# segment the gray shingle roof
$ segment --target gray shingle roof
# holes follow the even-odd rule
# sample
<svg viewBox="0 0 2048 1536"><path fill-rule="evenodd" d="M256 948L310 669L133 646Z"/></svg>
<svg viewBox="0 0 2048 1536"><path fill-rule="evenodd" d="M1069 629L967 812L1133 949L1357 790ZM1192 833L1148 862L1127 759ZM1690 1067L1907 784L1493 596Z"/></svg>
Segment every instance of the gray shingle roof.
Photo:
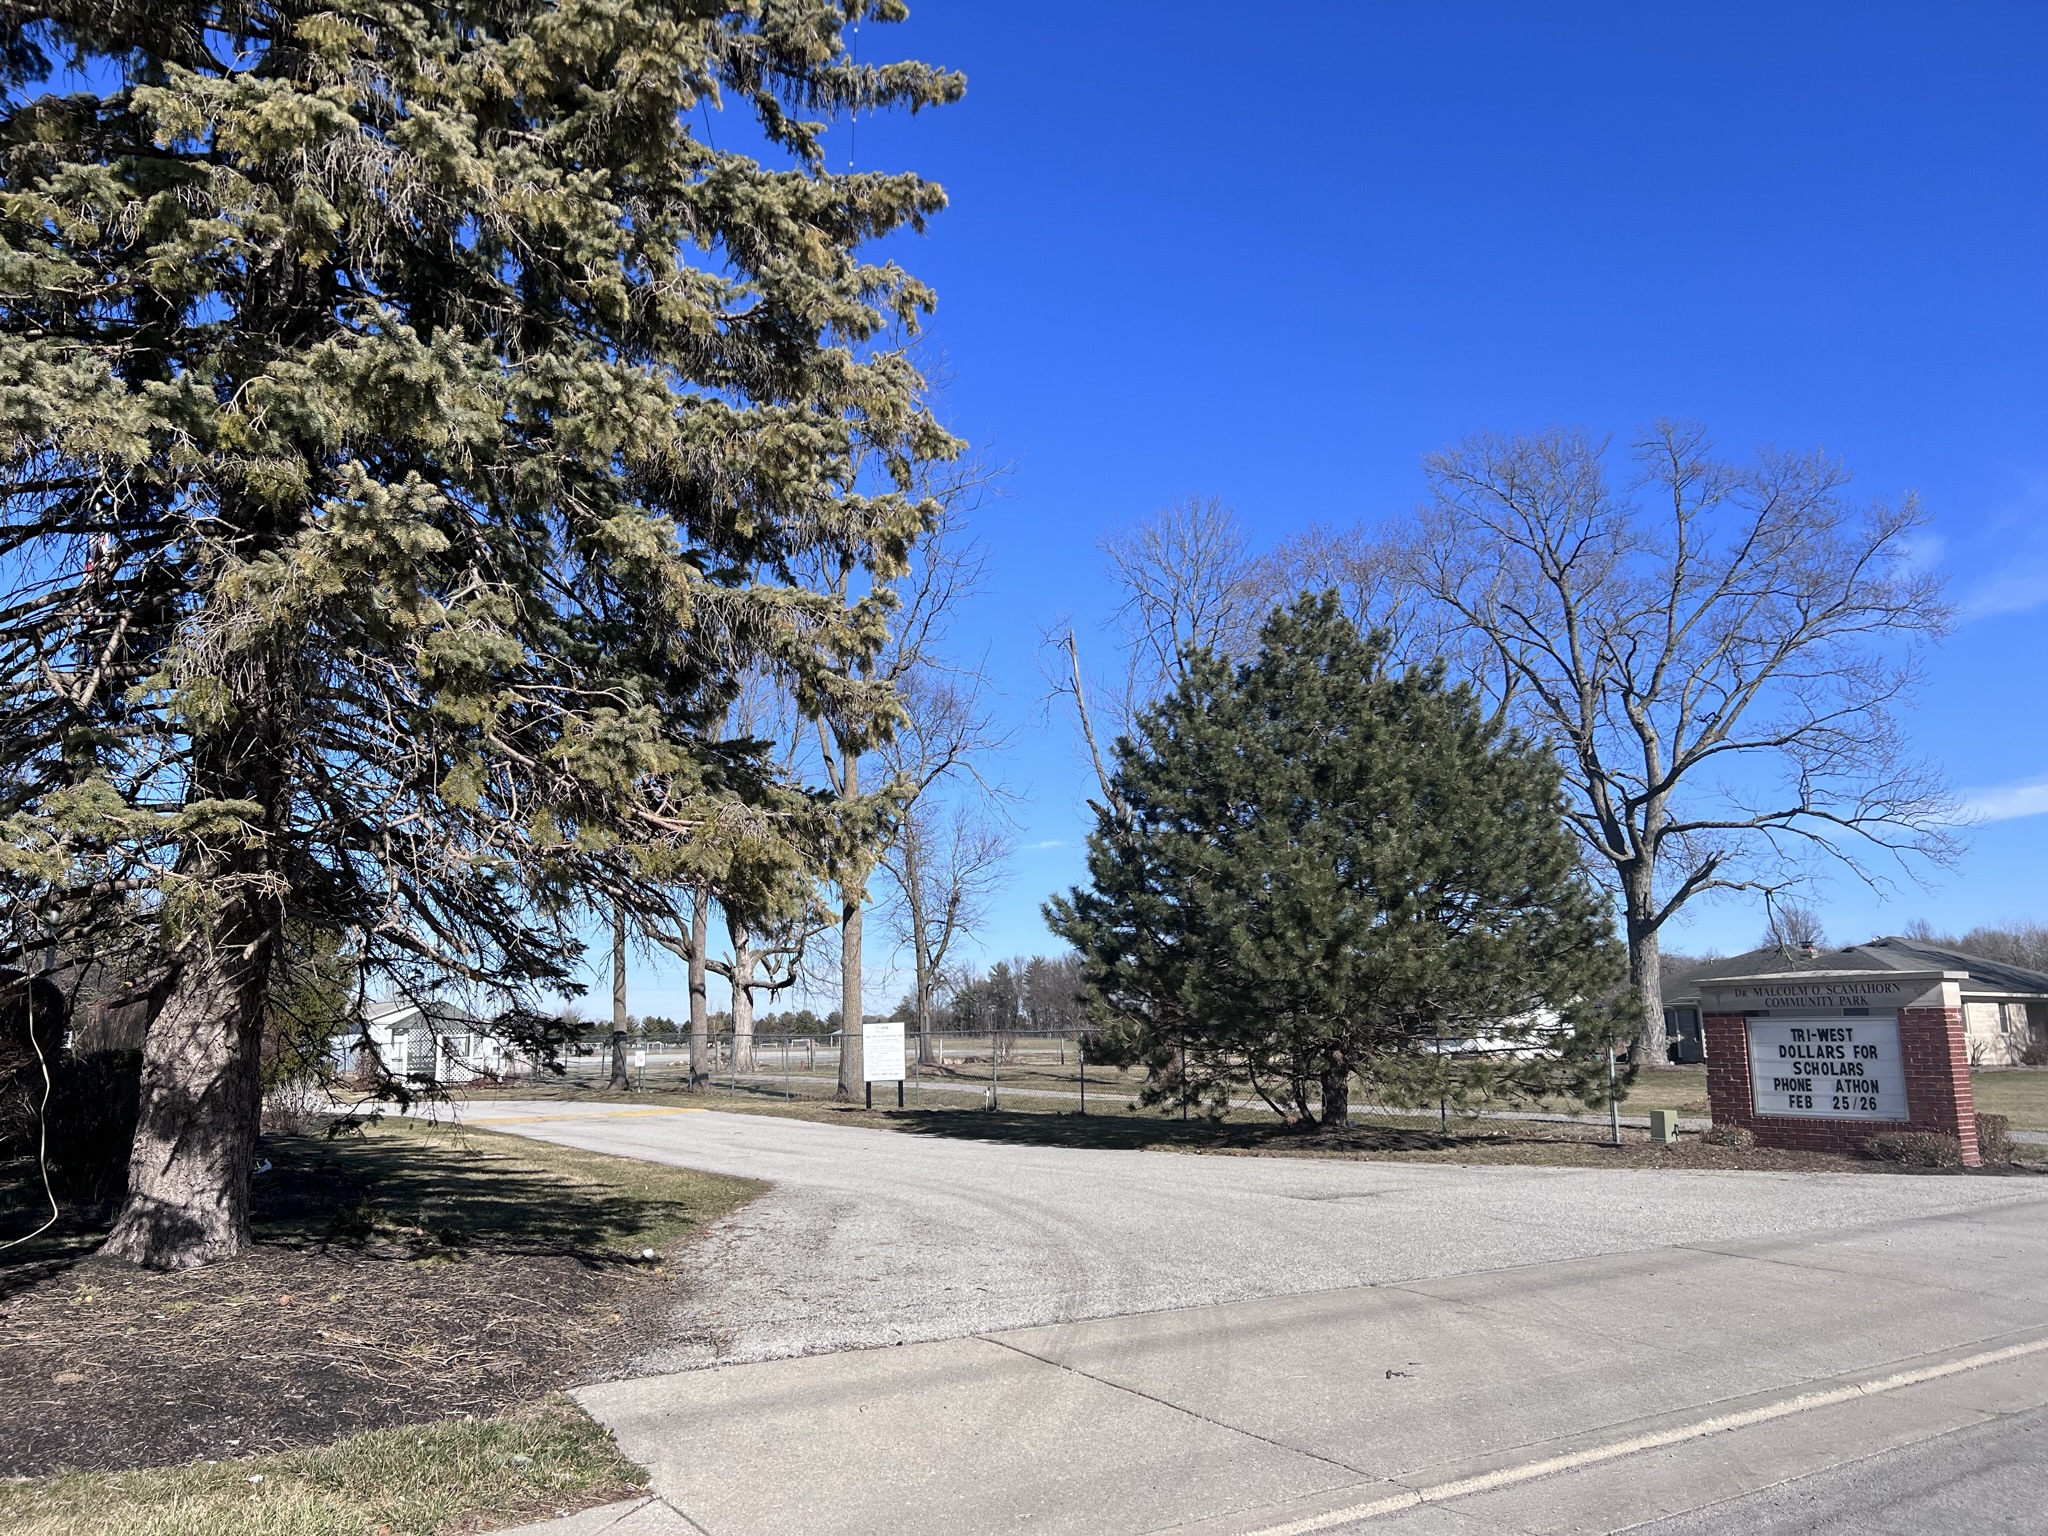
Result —
<svg viewBox="0 0 2048 1536"><path fill-rule="evenodd" d="M1964 994L2017 993L2048 997L2048 974L1915 940L1891 936L1840 949L1823 949L1809 957L1797 950L1769 947L1706 963L1672 986L1673 1000L1696 997L1702 983L1758 974L1778 975L1848 971L1894 970L1904 972L1965 971L1969 979L1961 984Z"/></svg>

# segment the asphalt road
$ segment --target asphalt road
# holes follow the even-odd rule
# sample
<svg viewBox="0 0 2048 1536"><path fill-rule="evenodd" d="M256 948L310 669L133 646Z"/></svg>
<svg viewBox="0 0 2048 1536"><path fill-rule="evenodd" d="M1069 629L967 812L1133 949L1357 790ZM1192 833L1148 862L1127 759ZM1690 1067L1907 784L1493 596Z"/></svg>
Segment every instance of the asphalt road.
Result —
<svg viewBox="0 0 2048 1536"><path fill-rule="evenodd" d="M2048 1409L2013 1413L1876 1457L1854 1461L1710 1508L1656 1522L1646 1528L1645 1536L1910 1536L1931 1532L2009 1533L2013 1536L2037 1536L2048 1523L2042 1500L2044 1452L2048 1452Z"/></svg>
<svg viewBox="0 0 2048 1536"><path fill-rule="evenodd" d="M646 1369L720 1365L587 1387L579 1396L652 1471L661 1501L630 1518L644 1532L1062 1531L1304 1534L1311 1530L1436 1533L1815 1529L1814 1507L1846 1529L1953 1529L1943 1505L1899 1501L1940 1464L1998 1529L2001 1509L2033 1517L2048 1499L2036 1441L2048 1391L2048 1187L2030 1179L1518 1169L1024 1148L717 1113L586 1110L493 1104L477 1121L578 1146L769 1178L778 1186L701 1247L686 1337ZM1924 1524L1856 1525L1856 1508Z"/></svg>

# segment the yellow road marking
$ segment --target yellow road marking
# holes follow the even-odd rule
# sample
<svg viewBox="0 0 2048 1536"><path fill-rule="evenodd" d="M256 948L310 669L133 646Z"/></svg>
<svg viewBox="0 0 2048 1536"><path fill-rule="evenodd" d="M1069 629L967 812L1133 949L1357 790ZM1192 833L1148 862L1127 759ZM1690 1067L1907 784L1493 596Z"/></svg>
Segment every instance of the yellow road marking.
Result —
<svg viewBox="0 0 2048 1536"><path fill-rule="evenodd" d="M594 1107L588 1112L535 1115L487 1116L473 1118L470 1123L479 1126L561 1120L585 1120L639 1116L697 1113L708 1112L703 1108L691 1106L669 1107L604 1108Z"/></svg>

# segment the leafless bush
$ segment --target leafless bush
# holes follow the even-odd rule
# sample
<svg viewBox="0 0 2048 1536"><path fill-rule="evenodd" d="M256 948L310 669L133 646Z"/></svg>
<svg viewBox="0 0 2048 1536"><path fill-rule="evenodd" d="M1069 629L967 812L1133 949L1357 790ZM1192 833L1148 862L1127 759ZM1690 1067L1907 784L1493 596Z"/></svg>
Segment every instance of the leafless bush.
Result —
<svg viewBox="0 0 2048 1536"><path fill-rule="evenodd" d="M1962 1166L1961 1145L1957 1137L1937 1132L1897 1132L1877 1135L1864 1142L1861 1149L1867 1156L1908 1166L1934 1168L1958 1168Z"/></svg>
<svg viewBox="0 0 2048 1536"><path fill-rule="evenodd" d="M284 1082L274 1087L265 1095L262 1110L262 1129L265 1134L298 1135L310 1134L324 1125L329 1106L328 1094L316 1079L302 1077Z"/></svg>

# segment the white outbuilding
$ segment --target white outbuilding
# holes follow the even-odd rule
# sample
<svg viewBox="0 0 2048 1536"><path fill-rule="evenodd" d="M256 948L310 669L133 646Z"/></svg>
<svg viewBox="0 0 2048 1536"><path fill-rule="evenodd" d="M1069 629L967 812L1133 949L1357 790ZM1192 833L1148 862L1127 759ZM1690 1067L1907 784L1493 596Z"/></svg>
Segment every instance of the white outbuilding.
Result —
<svg viewBox="0 0 2048 1536"><path fill-rule="evenodd" d="M367 1006L359 1033L334 1037L332 1053L341 1070L366 1073L379 1068L394 1076L447 1084L499 1079L528 1072L530 1063L480 1021L458 1008L435 1000L393 999Z"/></svg>

